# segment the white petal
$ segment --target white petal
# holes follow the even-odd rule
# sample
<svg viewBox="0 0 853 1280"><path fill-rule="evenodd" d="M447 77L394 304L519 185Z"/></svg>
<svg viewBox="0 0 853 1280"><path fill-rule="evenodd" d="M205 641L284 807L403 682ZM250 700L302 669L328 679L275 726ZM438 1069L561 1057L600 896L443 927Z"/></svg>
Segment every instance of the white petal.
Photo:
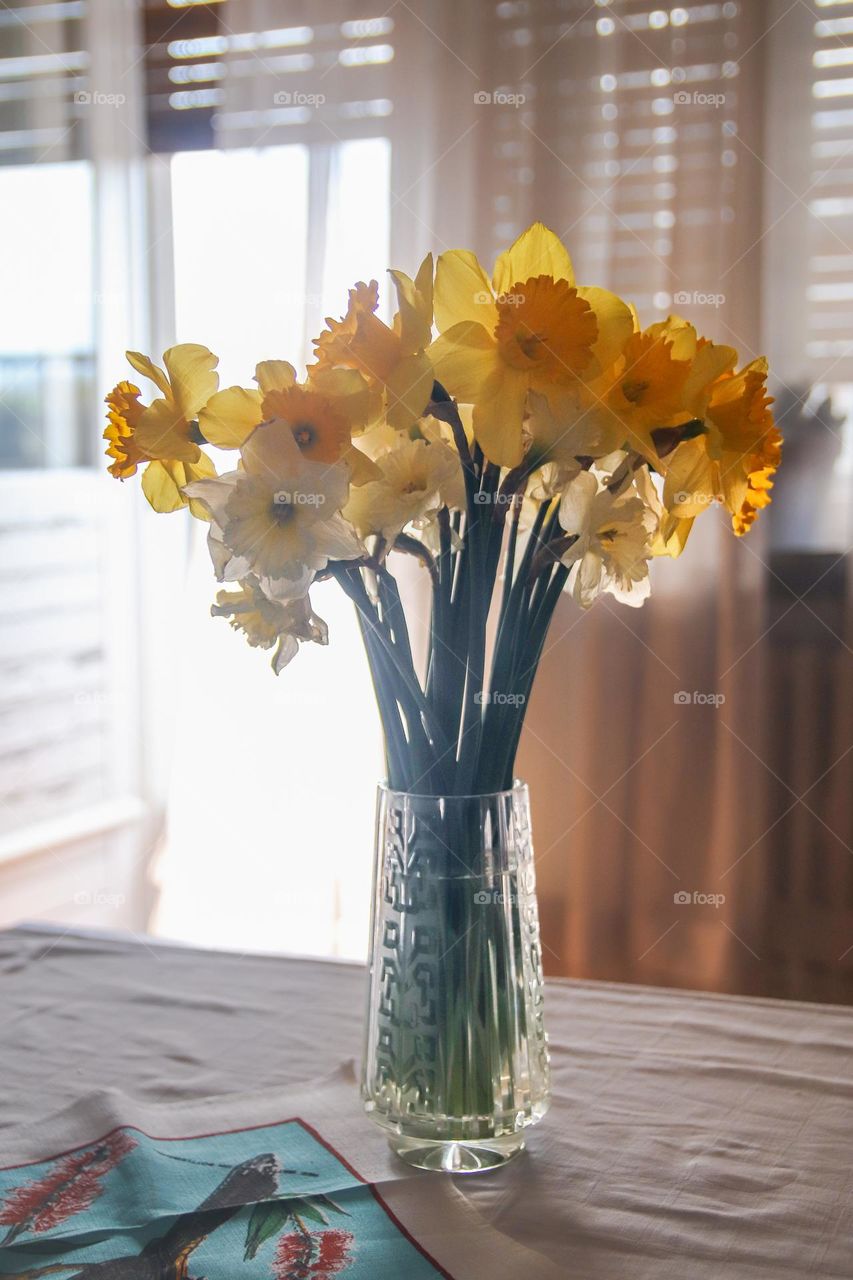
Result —
<svg viewBox="0 0 853 1280"><path fill-rule="evenodd" d="M331 519L314 526L313 532L317 548L330 558L339 559L356 559L365 554L365 550L351 526L338 514Z"/></svg>
<svg viewBox="0 0 853 1280"><path fill-rule="evenodd" d="M596 478L584 470L567 485L561 500L559 512L559 523L567 534L581 533L588 528L593 502L597 494L598 484Z"/></svg>
<svg viewBox="0 0 853 1280"><path fill-rule="evenodd" d="M273 658L272 665L274 671L277 676L292 660L296 656L299 647L297 639L293 636L288 634L282 634L280 638Z"/></svg>

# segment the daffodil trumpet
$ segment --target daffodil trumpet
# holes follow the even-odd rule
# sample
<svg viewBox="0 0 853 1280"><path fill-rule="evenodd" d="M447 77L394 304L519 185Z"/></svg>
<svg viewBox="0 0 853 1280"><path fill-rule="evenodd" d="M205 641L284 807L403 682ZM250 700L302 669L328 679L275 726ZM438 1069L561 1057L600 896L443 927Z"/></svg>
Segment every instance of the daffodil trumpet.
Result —
<svg viewBox="0 0 853 1280"><path fill-rule="evenodd" d="M537 222L501 254L490 273L465 249L426 257L413 277L392 270L393 319L380 319L378 282L354 284L340 319L329 318L301 379L287 359L261 359L250 385L219 388L217 357L201 344L180 344L163 353L162 367L137 351L127 353L132 369L155 387L148 403L136 382L120 381L106 397L108 472L123 481L143 467L141 490L157 512L185 509L206 523L215 576L223 586L212 608L254 647L269 651L278 674L306 643L326 645L329 630L314 610L314 597L334 583L352 600L363 636L384 731L388 782L394 790L433 795L481 795L511 788L519 738L553 615L564 596L585 610L603 593L634 607L648 598L654 559L681 555L695 520L716 507L726 511L736 536L746 533L769 502L781 450L763 358L739 368L735 350L700 336L690 321L674 315L643 327L634 307L603 288L579 284L570 257L556 235ZM424 587L405 608L397 580L406 561ZM415 644L409 627L423 630L426 646Z"/></svg>

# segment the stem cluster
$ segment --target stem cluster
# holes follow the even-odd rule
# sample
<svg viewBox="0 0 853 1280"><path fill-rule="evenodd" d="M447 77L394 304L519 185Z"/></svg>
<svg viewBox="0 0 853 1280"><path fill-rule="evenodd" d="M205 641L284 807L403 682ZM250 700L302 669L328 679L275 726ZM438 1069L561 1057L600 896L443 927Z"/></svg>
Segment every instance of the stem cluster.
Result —
<svg viewBox="0 0 853 1280"><path fill-rule="evenodd" d="M455 403L436 382L428 413L450 425L464 475L466 502L462 513L442 507L438 514L438 549L435 555L415 539L402 534L391 548L414 556L430 570L431 596L428 657L424 682L418 676L397 581L387 568L384 544L366 560L330 563L329 570L356 606L384 730L388 784L395 790L434 795L473 795L505 790L512 786L515 758L531 691L553 613L569 571L559 560L567 541L557 522L557 501L542 502L522 550L519 523L526 476L522 468L504 475L469 443ZM487 668L489 621L495 611L495 638Z"/></svg>

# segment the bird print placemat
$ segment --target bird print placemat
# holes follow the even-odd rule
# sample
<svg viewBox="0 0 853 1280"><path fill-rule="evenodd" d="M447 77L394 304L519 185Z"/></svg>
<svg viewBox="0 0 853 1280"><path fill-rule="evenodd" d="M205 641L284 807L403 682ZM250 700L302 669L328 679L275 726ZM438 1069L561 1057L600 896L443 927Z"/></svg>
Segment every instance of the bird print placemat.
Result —
<svg viewBox="0 0 853 1280"><path fill-rule="evenodd" d="M22 1134L0 1133L0 1151L30 1157L0 1163L0 1275L25 1280L54 1275L60 1280L317 1280L426 1280L542 1276L542 1261L521 1246L492 1230L443 1175L412 1173L378 1146L367 1119L359 1114L351 1083L339 1078L287 1099L263 1095L211 1099L197 1105L143 1106L113 1091L93 1096ZM367 1176L352 1159L362 1149Z"/></svg>

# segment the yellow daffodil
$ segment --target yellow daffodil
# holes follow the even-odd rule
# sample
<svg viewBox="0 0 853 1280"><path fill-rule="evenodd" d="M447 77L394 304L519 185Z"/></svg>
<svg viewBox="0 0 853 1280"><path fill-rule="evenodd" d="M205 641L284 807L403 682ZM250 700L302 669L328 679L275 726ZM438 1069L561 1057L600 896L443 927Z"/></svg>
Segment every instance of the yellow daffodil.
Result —
<svg viewBox="0 0 853 1280"><path fill-rule="evenodd" d="M150 379L163 394L146 407L139 403L140 390L129 382L119 383L108 396L108 424L104 436L108 443L107 454L115 460L108 469L121 480L133 474L142 462L148 463L142 477L142 490L153 508L159 512L169 512L189 505L183 487L194 480L215 475L215 467L199 446L198 414L217 389L216 357L205 347L194 344L181 344L164 352L165 371L154 365L148 357L136 352L128 352L127 357L134 369ZM193 514L204 515L203 510L190 503Z"/></svg>
<svg viewBox="0 0 853 1280"><path fill-rule="evenodd" d="M561 499L558 519L567 537L573 540L561 557L564 564L572 567L567 588L581 607L588 608L601 591L608 592L622 602L634 606L640 606L650 593L648 562L652 554L651 539L655 523L653 513L634 488L615 494L606 487L600 487L598 479L588 471L583 471L568 484Z"/></svg>
<svg viewBox="0 0 853 1280"><path fill-rule="evenodd" d="M360 535L379 534L391 545L408 524L422 529L431 524L441 505L459 509L465 505L464 483L458 455L444 441L405 440L376 459L381 478L352 491L343 513Z"/></svg>
<svg viewBox="0 0 853 1280"><path fill-rule="evenodd" d="M690 412L685 408L687 384L697 349L697 336L694 327L671 316L669 320L632 333L614 367L608 370L592 387L597 402L589 408L589 416L602 429L605 449L630 448L656 466L660 459L653 435L656 430L690 418Z"/></svg>
<svg viewBox="0 0 853 1280"><path fill-rule="evenodd" d="M627 305L605 289L576 287L571 259L558 238L540 223L535 223L497 260L491 282L471 252L454 250L439 256L435 285L435 319L441 335L429 348L437 378L455 398L474 405L474 432L488 459L503 466L514 467L521 462L524 450L523 422L528 391L537 391L555 404L564 396L573 397L579 382L589 382L615 363L631 335L634 321Z"/></svg>
<svg viewBox="0 0 853 1280"><path fill-rule="evenodd" d="M397 430L405 430L421 416L431 397L433 382L432 364L425 352L431 338L433 290L433 256L427 255L414 280L398 271L390 272L397 293L398 309L391 328L375 315L378 304L378 284L359 282L350 292L347 314L339 321L327 318L328 327L315 341L316 365L308 370L309 382L333 368L359 371L371 389L380 394L379 413L383 409L388 423Z"/></svg>
<svg viewBox="0 0 853 1280"><path fill-rule="evenodd" d="M121 381L104 397L108 408L108 425L102 436L109 443L105 453L114 460L108 467L108 471L115 477L123 480L135 474L140 463L148 460L138 446L134 433L145 407L139 400L141 389L128 381Z"/></svg>
<svg viewBox="0 0 853 1280"><path fill-rule="evenodd" d="M285 361L266 361L256 365L257 388L230 387L216 393L201 412L199 420L200 429L205 439L222 448L239 448L261 422L280 421L290 428L303 455L310 460L332 462L343 460L348 465L354 483L363 483L377 474L368 458L352 444L352 435L364 429L369 416L370 398L369 390L361 375L351 370L333 369L317 374L313 383L297 384L294 368Z"/></svg>
<svg viewBox="0 0 853 1280"><path fill-rule="evenodd" d="M349 473L344 463L309 462L301 452L288 425L274 422L258 426L241 448L241 468L221 476L189 485L186 493L204 503L214 523L213 541L221 543L232 558L230 569L222 570L224 554L211 548L214 561L226 577L257 575L266 594L284 599L303 593L313 573L326 567L329 558L350 559L359 557L363 550L354 533L339 514L349 492Z"/></svg>
<svg viewBox="0 0 853 1280"><path fill-rule="evenodd" d="M242 631L251 646L266 649L276 648L271 664L277 675L295 657L301 642L313 642L322 645L328 644L328 625L314 613L308 595L284 602L271 599L263 593L258 578L249 577L239 582L239 590L219 592L210 614L228 618L233 629Z"/></svg>
<svg viewBox="0 0 853 1280"><path fill-rule="evenodd" d="M741 535L747 531L761 509L769 504L772 477L780 462L782 438L774 423L766 388L767 361L760 357L738 373L726 372L712 384L705 414L706 433L679 445L669 461L663 498L667 510L682 519L693 519L715 501L720 502L731 512L734 533Z"/></svg>

